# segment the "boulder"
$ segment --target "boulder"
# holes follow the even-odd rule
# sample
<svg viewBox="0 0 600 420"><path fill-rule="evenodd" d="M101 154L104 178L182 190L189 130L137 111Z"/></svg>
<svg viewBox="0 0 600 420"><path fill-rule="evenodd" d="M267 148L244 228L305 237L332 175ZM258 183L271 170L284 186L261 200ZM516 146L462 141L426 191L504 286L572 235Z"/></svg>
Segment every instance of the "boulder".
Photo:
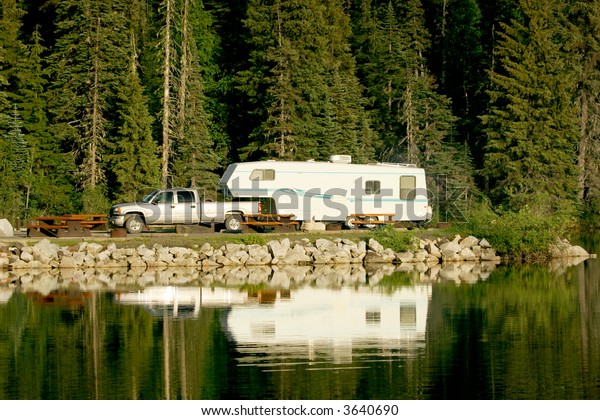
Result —
<svg viewBox="0 0 600 420"><path fill-rule="evenodd" d="M460 251L464 248L456 241L450 241L452 242L447 242L440 245L439 249L441 253L444 257L447 255L451 255L455 253L460 253Z"/></svg>
<svg viewBox="0 0 600 420"><path fill-rule="evenodd" d="M285 238L280 241L274 240L268 241L267 245L271 253L273 258L281 259L284 258L290 248L290 242L288 238Z"/></svg>
<svg viewBox="0 0 600 420"><path fill-rule="evenodd" d="M461 246L468 248L470 248L474 246L479 244L479 240L476 238L472 236L469 236L463 239L459 242Z"/></svg>
<svg viewBox="0 0 600 420"><path fill-rule="evenodd" d="M384 248L379 242L372 238L370 238L368 244L368 249L375 252L375 253L379 254L383 253L384 249Z"/></svg>
<svg viewBox="0 0 600 420"><path fill-rule="evenodd" d="M35 259L43 264L49 264L53 260L57 260L58 256L59 246L51 243L48 239L42 239L35 245L34 245L32 249Z"/></svg>
<svg viewBox="0 0 600 420"><path fill-rule="evenodd" d="M0 237L10 237L14 236L14 231L12 226L8 220L4 218L0 220Z"/></svg>
<svg viewBox="0 0 600 420"><path fill-rule="evenodd" d="M304 231L325 231L326 227L325 223L319 222L304 222L301 229Z"/></svg>

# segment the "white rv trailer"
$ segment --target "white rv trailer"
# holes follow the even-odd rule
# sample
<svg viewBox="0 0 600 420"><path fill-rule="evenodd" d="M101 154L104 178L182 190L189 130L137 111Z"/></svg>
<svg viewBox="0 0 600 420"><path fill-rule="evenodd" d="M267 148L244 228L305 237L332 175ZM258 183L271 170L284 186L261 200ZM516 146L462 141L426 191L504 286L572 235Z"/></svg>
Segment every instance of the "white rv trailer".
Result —
<svg viewBox="0 0 600 420"><path fill-rule="evenodd" d="M350 227L358 219L422 222L431 220L432 212L429 202L424 170L413 165L392 163L352 164L350 155L333 155L328 162L304 161L277 161L273 160L237 163L231 164L222 177L219 184L225 195L235 198L268 198L272 199L278 213L294 214L296 221L346 222Z"/></svg>

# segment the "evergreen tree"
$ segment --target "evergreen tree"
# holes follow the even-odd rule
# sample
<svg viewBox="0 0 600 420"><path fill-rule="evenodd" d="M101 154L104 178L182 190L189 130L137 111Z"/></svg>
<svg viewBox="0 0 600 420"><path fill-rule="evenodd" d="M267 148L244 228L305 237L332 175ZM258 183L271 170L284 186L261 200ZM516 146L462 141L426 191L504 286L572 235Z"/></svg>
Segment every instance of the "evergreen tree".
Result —
<svg viewBox="0 0 600 420"><path fill-rule="evenodd" d="M123 201L133 201L140 198L141 192L146 188L156 188L160 182L160 160L158 156L159 149L152 137L152 127L153 119L148 110L147 99L144 94L138 74L138 65L135 45L136 41L134 29L131 33L132 54L129 74L119 94L120 106L120 117L118 132L115 143L111 150L109 160L112 164L111 168L115 176L114 194L117 199Z"/></svg>
<svg viewBox="0 0 600 420"><path fill-rule="evenodd" d="M325 35L326 45L324 58L325 62L327 89L323 113L328 123L321 122L323 118L319 119L320 125L330 127L329 131L320 136L319 147L321 159L326 159L329 155L342 153L351 155L356 163L373 161L375 149L379 144L378 136L372 128L371 119L366 110L367 103L364 89L357 77L356 62L351 50L352 27L349 15L340 2L331 0L326 3L325 18L328 25Z"/></svg>
<svg viewBox="0 0 600 420"><path fill-rule="evenodd" d="M17 91L16 82L20 74L20 69L19 62L25 50L25 46L19 37L21 22L24 12L18 0L0 0L0 23L2 26L0 33L0 83L6 96L6 100L4 104L0 104L3 108L1 111L8 115L12 112L12 104L19 102L19 96Z"/></svg>
<svg viewBox="0 0 600 420"><path fill-rule="evenodd" d="M79 186L84 192L84 207L96 207L96 212L106 205L103 198L106 184L104 154L118 114L114 106L117 93L122 82L128 55L127 28L125 24L125 13L128 3L122 0L99 2L88 0L81 2L66 0L56 4L57 28L56 43L49 58L50 81L49 96L52 119L52 132L60 141L63 148L74 154L79 170Z"/></svg>
<svg viewBox="0 0 600 420"><path fill-rule="evenodd" d="M74 170L73 163L68 154L62 153L59 145L54 136L49 133L47 113L47 103L45 95L46 83L44 77L42 55L44 50L39 32L36 27L33 33L31 43L27 48L27 54L25 55L23 77L20 78L19 89L22 99L20 106L23 119L23 128L30 152L30 165L31 187L28 199L28 215L43 213L62 214L73 212L73 180L71 174Z"/></svg>
<svg viewBox="0 0 600 420"><path fill-rule="evenodd" d="M572 39L564 20L562 2L548 1L539 2L522 0L521 4L525 18L523 22L513 20L510 26L504 25L496 55L502 68L491 72L490 111L483 119L488 139L487 153L483 172L489 181L492 195L496 203L508 203L514 210L533 203L542 203L545 208L552 211L571 203L576 196L576 147L577 143L578 109L573 103L576 85L576 75L567 54Z"/></svg>
<svg viewBox="0 0 600 420"><path fill-rule="evenodd" d="M269 2L253 1L249 2L248 17L245 23L250 33L249 43L251 47L250 70L240 73L240 88L257 107L256 117L260 121L251 136L251 143L246 147L244 157L270 156L299 159L318 158L334 149L338 153L358 153L357 160L368 160L372 155L372 145L374 137L368 128L370 124L363 106L364 101L359 83L356 78L354 61L349 48L350 23L340 2L307 0L274 0Z"/></svg>
<svg viewBox="0 0 600 420"><path fill-rule="evenodd" d="M216 190L218 178L214 171L219 167L219 160L210 131L210 118L205 108L206 98L204 91L204 84L195 34L195 29L211 31L209 27L203 26L195 26L194 23L204 20L200 15L207 13L200 2L194 9L195 3L190 0L182 0L181 9L181 31L179 71L179 82L177 86L177 115L173 163L173 180L175 185L197 187L212 190ZM201 38L208 38L208 33Z"/></svg>
<svg viewBox="0 0 600 420"><path fill-rule="evenodd" d="M569 3L568 15L572 28L572 34L576 37L575 48L571 54L579 56L577 71L578 83L577 102L580 111L579 120L578 169L578 195L583 205L586 216L596 223L600 218L600 92L598 59L600 52L600 2L575 1Z"/></svg>
<svg viewBox="0 0 600 420"><path fill-rule="evenodd" d="M5 111L5 127L12 125L5 133L11 139L7 153L11 153L10 157L6 156L7 161L13 161L20 158L20 153L26 148L21 144L27 144L27 171L22 167L17 171L11 171L1 184L2 188L14 190L5 192L9 197L23 196L15 201L8 198L4 201L9 203L10 211L25 218L49 208L59 210L69 206L70 201L65 193L69 188L69 179L65 176L65 158L59 154L57 148L48 132L42 62L41 55L43 51L38 31L34 29L30 45L26 45L20 38L21 32L21 20L24 14L21 7L21 2L6 0L2 6L2 25L5 30L1 33L1 57L0 80L4 81L5 90L4 105L0 105ZM12 113L8 111L9 107L13 107Z"/></svg>
<svg viewBox="0 0 600 420"><path fill-rule="evenodd" d="M29 164L30 160L29 147L23 133L23 126L20 114L15 106L11 117L8 124L8 131L6 135L8 142L10 145L11 155L9 159L13 174L17 179L18 184L24 189L29 189L30 185L29 178Z"/></svg>
<svg viewBox="0 0 600 420"><path fill-rule="evenodd" d="M379 7L374 8L370 0L363 0L360 5L360 20L356 34L359 53L361 70L376 112L376 126L380 133L384 142L381 154L383 160L397 161L434 166L442 150L442 143L450 138L455 120L450 111L450 102L448 98L435 92L437 87L427 67L425 56L430 43L424 24L423 11L418 0L412 0L408 2L386 2Z"/></svg>
<svg viewBox="0 0 600 420"><path fill-rule="evenodd" d="M483 160L481 127L479 116L485 111L486 99L484 89L487 79L484 69L489 63L485 62L482 26L482 15L477 0L425 0L427 14L433 22L429 22L433 32L433 43L429 63L433 73L438 77L441 93L451 98L453 114L458 118L456 129L456 137L467 143L479 167ZM493 19L498 19L497 13ZM490 7L489 3L485 6Z"/></svg>
<svg viewBox="0 0 600 420"><path fill-rule="evenodd" d="M3 185L0 189L0 214L14 222L17 217L21 217L25 214L26 202L28 196L30 184L30 179L28 171L29 167L29 153L28 146L22 131L22 123L20 115L15 106L11 115L0 114L0 133L3 133L0 143L0 156L2 156L2 163L0 166L0 181Z"/></svg>

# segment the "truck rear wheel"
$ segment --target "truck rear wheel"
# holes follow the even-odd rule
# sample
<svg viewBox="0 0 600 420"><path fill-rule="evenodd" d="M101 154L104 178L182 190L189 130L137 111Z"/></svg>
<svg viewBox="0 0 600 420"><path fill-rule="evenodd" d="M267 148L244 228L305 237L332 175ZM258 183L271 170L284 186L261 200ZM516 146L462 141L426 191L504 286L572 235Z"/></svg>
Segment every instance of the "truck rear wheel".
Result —
<svg viewBox="0 0 600 420"><path fill-rule="evenodd" d="M135 214L128 217L125 222L125 226L129 234L134 234L141 233L144 228L144 223L142 219L139 215Z"/></svg>
<svg viewBox="0 0 600 420"><path fill-rule="evenodd" d="M241 221L242 223L242 218L240 215L236 214L232 214L232 215L227 216L225 220L225 226L226 230L231 231L240 231L242 226Z"/></svg>

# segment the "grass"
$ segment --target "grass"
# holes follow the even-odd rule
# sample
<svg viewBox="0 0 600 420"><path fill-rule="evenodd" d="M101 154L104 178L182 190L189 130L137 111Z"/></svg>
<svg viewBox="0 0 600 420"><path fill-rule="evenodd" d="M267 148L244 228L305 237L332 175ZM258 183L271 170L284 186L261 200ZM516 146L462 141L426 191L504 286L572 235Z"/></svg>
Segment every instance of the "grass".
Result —
<svg viewBox="0 0 600 420"><path fill-rule="evenodd" d="M157 244L167 247L200 247L207 242L216 248L227 244L238 243L247 245L254 244L265 245L268 241L286 238L293 240L301 240L305 238L314 243L317 239L322 238L333 240L337 238L346 238L358 242L373 237L385 247L391 246L394 250L396 245L405 243L405 235L415 236L405 231L397 231L396 235L393 228L378 228L371 231L362 229L358 230L325 231L313 232L267 233L223 233L177 234L171 229L158 230L154 233L144 233L140 235L129 235L124 238L113 238L107 235L95 234L91 237L83 238L47 238L53 243L63 246L71 246L83 242L106 244L113 242L120 248L133 248L143 245L150 247ZM2 241L13 246L17 241L33 245L40 239L23 237Z"/></svg>

